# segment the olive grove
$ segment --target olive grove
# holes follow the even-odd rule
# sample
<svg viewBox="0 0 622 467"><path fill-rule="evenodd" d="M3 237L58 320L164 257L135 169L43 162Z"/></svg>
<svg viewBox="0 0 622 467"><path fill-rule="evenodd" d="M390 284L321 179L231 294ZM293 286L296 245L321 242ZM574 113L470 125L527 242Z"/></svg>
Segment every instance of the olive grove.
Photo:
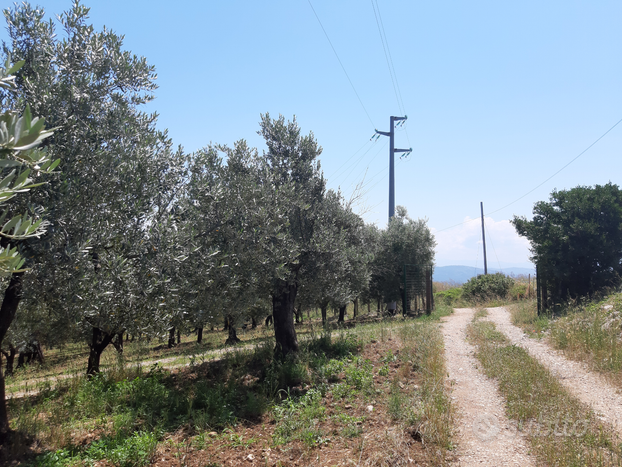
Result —
<svg viewBox="0 0 622 467"><path fill-rule="evenodd" d="M328 306L339 309L342 322L348 303L399 301L400 291L399 273L404 262L432 265L434 241L425 221L411 220L403 207L385 230L367 224L337 192L328 189L318 160L322 150L312 133L303 134L295 119L262 115L258 132L264 139L265 149L252 148L242 139L231 146L213 144L190 154L175 148L167 133L157 129L157 115L144 113L140 107L154 98L156 73L146 60L123 49L123 37L107 29L98 32L88 23L88 9L76 0L70 10L58 16L58 22L44 20L44 11L24 3L4 11L10 40L2 46L7 65L0 72L0 171L0 273L4 291L0 311L0 349L11 359L19 347L34 342L57 346L67 342L83 342L88 348L87 375L99 373L101 353L112 343L122 352L123 334L174 339L175 332L198 330L200 340L204 327L227 328L227 343L238 342L237 328L249 319L255 324L269 315L274 325L275 358L289 358L299 351L293 315L303 307L321 308L324 322ZM8 430L3 381L0 377L0 435Z"/></svg>

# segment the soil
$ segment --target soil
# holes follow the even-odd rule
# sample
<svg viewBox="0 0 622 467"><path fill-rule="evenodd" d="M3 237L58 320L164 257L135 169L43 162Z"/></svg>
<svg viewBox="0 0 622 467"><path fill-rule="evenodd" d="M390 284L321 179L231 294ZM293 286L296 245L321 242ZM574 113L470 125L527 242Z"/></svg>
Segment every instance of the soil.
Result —
<svg viewBox="0 0 622 467"><path fill-rule="evenodd" d="M622 436L622 397L619 390L613 386L601 375L589 371L586 364L565 358L562 351L554 350L544 342L530 338L519 327L512 325L509 311L503 307L488 308L488 319L495 323L497 329L505 334L512 343L523 348L549 370L571 394L591 408L600 420L612 426Z"/></svg>
<svg viewBox="0 0 622 467"><path fill-rule="evenodd" d="M322 400L326 410L326 419L318 424L318 429L325 434L325 441L309 446L298 440L279 446L274 446L273 437L275 429L274 421L268 413L257 420L239 425L228 432L210 433L204 449L198 449L183 443L192 433L179 432L169 436L170 442L160 443L152 465L159 466L183 465L189 467L210 465L227 466L368 466L438 466L446 464L443 455L434 449L425 447L419 438L389 416L385 398L380 395L376 398L354 398L334 399L329 395ZM411 393L416 390L418 381L415 373L407 374L398 361L391 364L388 376L380 376L375 373L383 364L381 360L388 352L399 353L400 343L395 337L382 341L372 342L363 349L361 356L374 364L374 387L386 392L391 381L399 371L404 378L403 393ZM343 434L343 424L338 423L335 416L340 413L363 420L357 424L360 434L349 437ZM292 388L303 392L305 388Z"/></svg>
<svg viewBox="0 0 622 467"><path fill-rule="evenodd" d="M456 438L457 445L455 466L465 467L474 466L516 466L529 467L537 465L535 458L529 454L528 443L523 434L514 429L504 413L505 401L498 392L496 383L482 374L478 369L478 363L474 356L475 348L466 341L466 328L473 318L474 309L455 309L453 314L443 319L442 330L445 341L445 353L447 369L452 388L452 399L456 406Z"/></svg>

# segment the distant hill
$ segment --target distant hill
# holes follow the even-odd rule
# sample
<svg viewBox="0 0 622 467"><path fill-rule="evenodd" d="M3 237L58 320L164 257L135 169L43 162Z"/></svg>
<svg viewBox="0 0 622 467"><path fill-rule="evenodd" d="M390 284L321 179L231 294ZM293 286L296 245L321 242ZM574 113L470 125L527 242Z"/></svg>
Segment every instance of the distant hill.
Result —
<svg viewBox="0 0 622 467"><path fill-rule="evenodd" d="M435 267L433 279L436 282L455 282L459 284L463 284L473 277L484 272L483 268L476 268L465 266L443 266L439 267ZM513 276L526 275L530 274L533 276L535 273L535 269L516 267L511 268L497 269L489 268L487 272L491 273L502 272L507 275Z"/></svg>

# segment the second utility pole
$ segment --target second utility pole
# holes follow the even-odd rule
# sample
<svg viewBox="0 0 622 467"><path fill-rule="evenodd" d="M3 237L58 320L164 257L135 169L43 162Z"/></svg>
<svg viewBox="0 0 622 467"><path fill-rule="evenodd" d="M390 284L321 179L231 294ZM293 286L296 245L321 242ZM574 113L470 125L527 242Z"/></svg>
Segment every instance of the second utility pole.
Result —
<svg viewBox="0 0 622 467"><path fill-rule="evenodd" d="M483 245L484 270L484 274L487 275L487 268L486 249L485 236L484 219L483 202L480 202L481 210L482 233Z"/></svg>
<svg viewBox="0 0 622 467"><path fill-rule="evenodd" d="M390 132L384 132L375 130L378 135L389 136L390 140L389 165L389 222L395 214L395 190L394 167L394 154L397 153L408 152L412 151L412 148L408 149L396 149L394 141L394 125L396 121L406 120L407 116L402 117L390 116Z"/></svg>

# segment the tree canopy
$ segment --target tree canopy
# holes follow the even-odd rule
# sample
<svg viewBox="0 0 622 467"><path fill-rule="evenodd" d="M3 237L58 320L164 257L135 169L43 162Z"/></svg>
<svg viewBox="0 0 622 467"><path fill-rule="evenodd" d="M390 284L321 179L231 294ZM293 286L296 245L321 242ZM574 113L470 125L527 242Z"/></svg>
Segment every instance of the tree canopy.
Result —
<svg viewBox="0 0 622 467"><path fill-rule="evenodd" d="M569 190L552 191L549 202L537 202L533 209L534 216L532 220L516 216L512 221L519 235L526 237L530 242L533 261L537 264L539 273L552 298L556 300L588 296L603 288L619 284L622 271L622 192L617 185L610 183L591 187L579 186Z"/></svg>

